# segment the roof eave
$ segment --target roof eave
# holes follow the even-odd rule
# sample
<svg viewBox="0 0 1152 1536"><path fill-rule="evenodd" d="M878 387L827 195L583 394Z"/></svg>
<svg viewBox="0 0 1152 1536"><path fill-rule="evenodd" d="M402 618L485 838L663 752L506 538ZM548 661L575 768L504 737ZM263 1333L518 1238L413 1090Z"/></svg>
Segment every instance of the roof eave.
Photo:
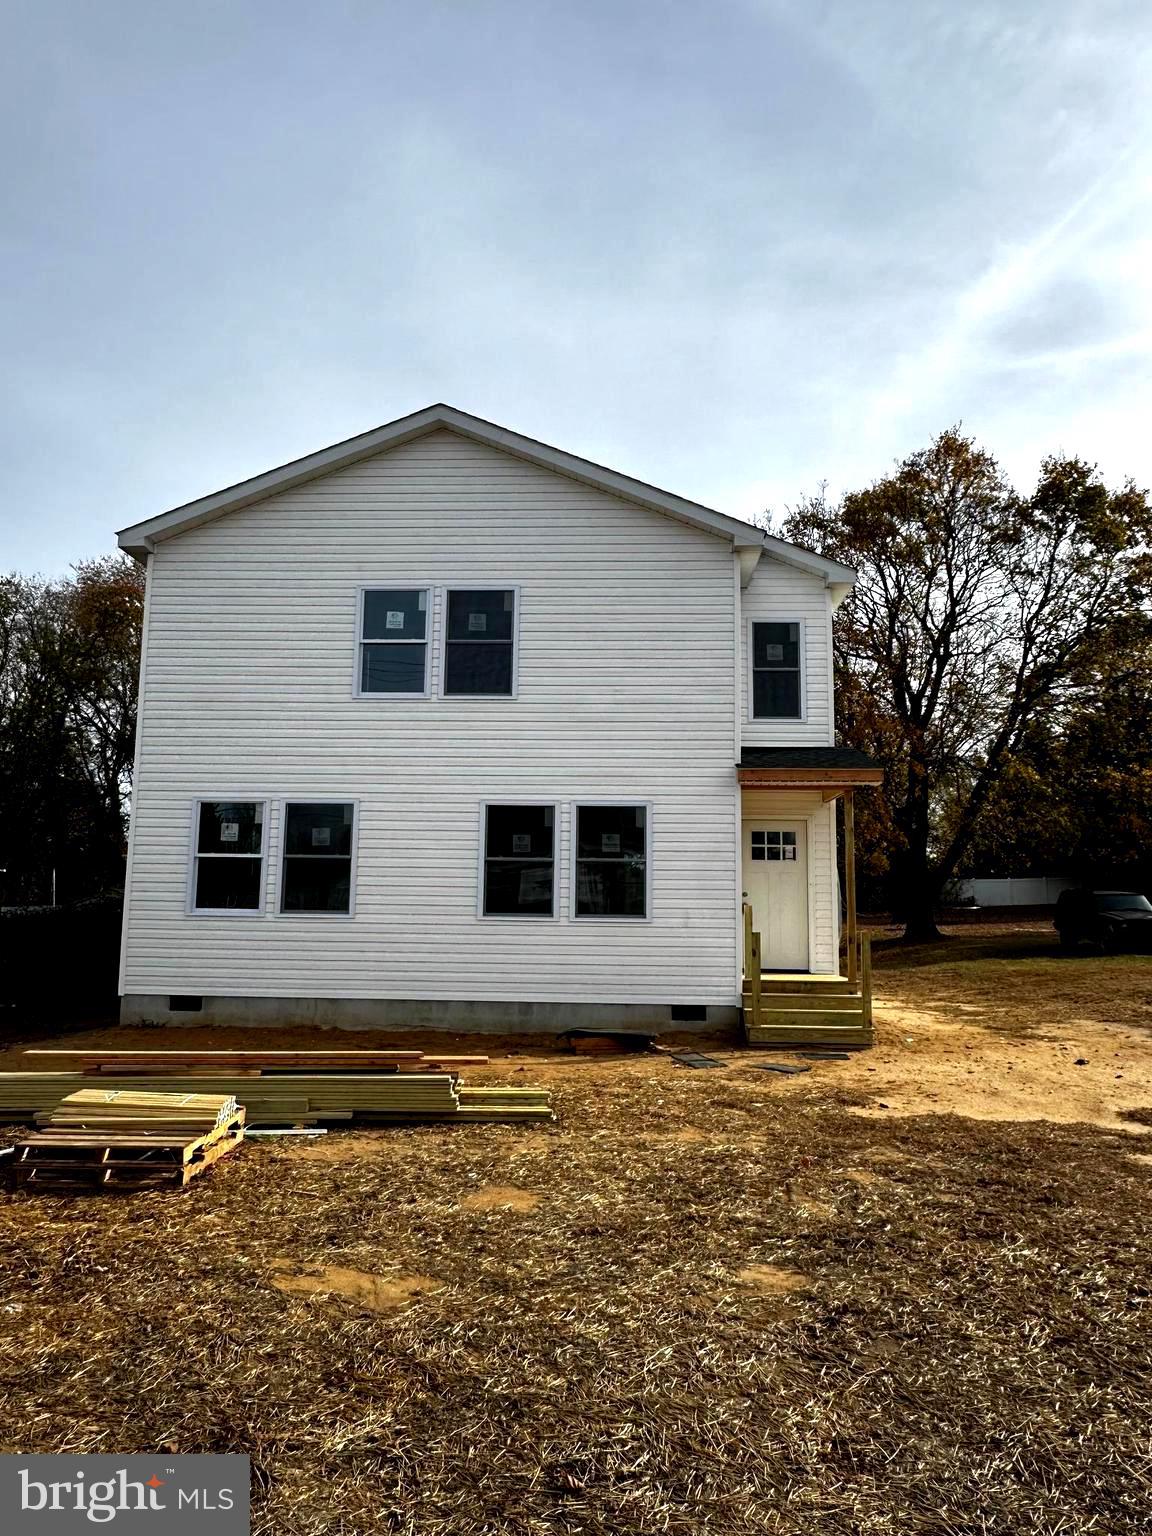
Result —
<svg viewBox="0 0 1152 1536"><path fill-rule="evenodd" d="M737 778L740 785L746 787L822 787L831 785L874 787L882 785L884 777L883 770L877 767L747 768L737 766Z"/></svg>
<svg viewBox="0 0 1152 1536"><path fill-rule="evenodd" d="M154 548L155 543L210 522L217 517L351 465L374 454L395 448L439 427L496 448L727 539L737 549L765 549L765 535L758 528L622 474L521 435L443 404L437 404L378 428L123 529L117 535L120 547L131 553Z"/></svg>

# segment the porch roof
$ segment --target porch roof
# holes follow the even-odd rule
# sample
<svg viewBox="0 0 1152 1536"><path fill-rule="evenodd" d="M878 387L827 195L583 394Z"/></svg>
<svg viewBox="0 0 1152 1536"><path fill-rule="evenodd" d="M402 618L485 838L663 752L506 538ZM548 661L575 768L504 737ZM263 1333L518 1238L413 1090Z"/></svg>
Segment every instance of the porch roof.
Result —
<svg viewBox="0 0 1152 1536"><path fill-rule="evenodd" d="M739 783L749 785L868 786L880 785L883 780L883 770L876 761L863 752L851 747L765 747L745 746L737 767Z"/></svg>

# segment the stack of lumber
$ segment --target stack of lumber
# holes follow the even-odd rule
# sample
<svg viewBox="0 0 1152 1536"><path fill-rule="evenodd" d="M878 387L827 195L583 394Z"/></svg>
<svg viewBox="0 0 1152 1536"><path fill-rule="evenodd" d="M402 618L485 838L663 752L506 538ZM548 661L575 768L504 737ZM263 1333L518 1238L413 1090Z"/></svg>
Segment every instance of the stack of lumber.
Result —
<svg viewBox="0 0 1152 1536"><path fill-rule="evenodd" d="M37 1115L42 1131L19 1143L5 1166L10 1182L16 1187L65 1191L166 1186L180 1188L238 1146L244 1137L245 1114L231 1095L83 1089L64 1097L47 1112Z"/></svg>
<svg viewBox="0 0 1152 1536"><path fill-rule="evenodd" d="M70 1129L90 1126L148 1131L186 1131L204 1136L237 1117L238 1107L235 1095L222 1096L203 1093L176 1093L103 1088L79 1090L68 1095L56 1107L37 1117L40 1124L49 1128Z"/></svg>
<svg viewBox="0 0 1152 1536"><path fill-rule="evenodd" d="M466 1120L548 1120L552 1119L551 1092L546 1089L523 1087L461 1087L459 1089L459 1117Z"/></svg>
<svg viewBox="0 0 1152 1536"><path fill-rule="evenodd" d="M28 1051L24 1055L38 1060L71 1058L99 1066L97 1075L87 1065L79 1071L0 1073L0 1120L38 1118L76 1090L230 1096L244 1106L249 1127L293 1126L356 1120L380 1123L551 1119L550 1097L540 1089L462 1089L452 1071L397 1070L393 1060L402 1053L358 1052L254 1052L104 1053ZM356 1058L360 1070L343 1070L348 1057ZM406 1053L406 1063L423 1062L420 1053ZM141 1060L153 1063L145 1075L136 1069ZM340 1070L325 1070L337 1056L342 1058ZM393 1064L380 1065L385 1055L392 1056ZM98 1074L100 1089L92 1087ZM126 1056L132 1066L122 1068Z"/></svg>

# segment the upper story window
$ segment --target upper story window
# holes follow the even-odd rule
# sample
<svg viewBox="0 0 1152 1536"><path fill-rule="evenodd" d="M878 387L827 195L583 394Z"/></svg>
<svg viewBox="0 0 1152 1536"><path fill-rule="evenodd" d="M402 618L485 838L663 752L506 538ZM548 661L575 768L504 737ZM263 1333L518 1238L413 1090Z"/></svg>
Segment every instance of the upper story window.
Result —
<svg viewBox="0 0 1152 1536"><path fill-rule="evenodd" d="M264 883L264 803L244 801L198 801L196 808L196 834L193 875L192 909L197 912L252 913L262 911Z"/></svg>
<svg viewBox="0 0 1152 1536"><path fill-rule="evenodd" d="M801 625L797 622L753 622L752 630L752 718L757 719L802 719L801 657Z"/></svg>
<svg viewBox="0 0 1152 1536"><path fill-rule="evenodd" d="M370 589L363 592L361 615L359 691L364 694L424 694L427 690L429 593L427 589Z"/></svg>
<svg viewBox="0 0 1152 1536"><path fill-rule="evenodd" d="M577 805L575 812L575 917L647 918L648 912L648 808L644 805L594 805Z"/></svg>
<svg viewBox="0 0 1152 1536"><path fill-rule="evenodd" d="M516 616L516 592L511 589L448 589L447 603L443 695L510 696L514 693L514 659Z"/></svg>
<svg viewBox="0 0 1152 1536"><path fill-rule="evenodd" d="M554 916L555 875L555 808L550 805L489 804L485 808L483 890L482 915Z"/></svg>
<svg viewBox="0 0 1152 1536"><path fill-rule="evenodd" d="M287 802L284 808L284 840L280 908L283 913L349 914L351 909L352 867L355 808L353 802Z"/></svg>

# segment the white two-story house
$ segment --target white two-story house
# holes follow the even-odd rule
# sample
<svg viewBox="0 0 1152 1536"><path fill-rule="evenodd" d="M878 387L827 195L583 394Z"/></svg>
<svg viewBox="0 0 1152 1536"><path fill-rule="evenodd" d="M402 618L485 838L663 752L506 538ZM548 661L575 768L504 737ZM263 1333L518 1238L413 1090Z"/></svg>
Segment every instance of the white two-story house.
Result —
<svg viewBox="0 0 1152 1536"><path fill-rule="evenodd" d="M575 1026L657 1029L732 1025L762 983L798 1006L806 981L826 992L856 978L855 932L842 965L836 808L879 772L859 754L835 747L831 619L854 573L747 524L440 404L124 530L119 544L148 566L147 594L121 979L123 1021L558 1031Z"/></svg>

